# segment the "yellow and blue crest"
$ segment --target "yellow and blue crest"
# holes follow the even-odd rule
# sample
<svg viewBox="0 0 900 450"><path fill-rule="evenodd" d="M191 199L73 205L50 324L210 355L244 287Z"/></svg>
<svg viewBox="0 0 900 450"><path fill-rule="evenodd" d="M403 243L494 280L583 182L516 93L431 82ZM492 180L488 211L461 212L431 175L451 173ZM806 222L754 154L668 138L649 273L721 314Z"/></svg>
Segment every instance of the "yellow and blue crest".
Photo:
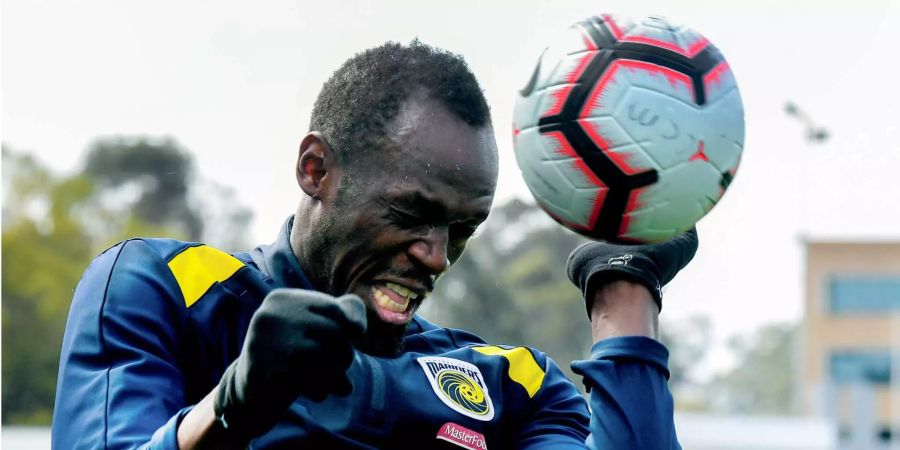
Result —
<svg viewBox="0 0 900 450"><path fill-rule="evenodd" d="M442 402L452 409L464 415L477 420L486 421L492 420L494 415L493 405L484 379L478 367L468 362L452 358L440 357L422 357L417 359L422 367L435 393Z"/></svg>

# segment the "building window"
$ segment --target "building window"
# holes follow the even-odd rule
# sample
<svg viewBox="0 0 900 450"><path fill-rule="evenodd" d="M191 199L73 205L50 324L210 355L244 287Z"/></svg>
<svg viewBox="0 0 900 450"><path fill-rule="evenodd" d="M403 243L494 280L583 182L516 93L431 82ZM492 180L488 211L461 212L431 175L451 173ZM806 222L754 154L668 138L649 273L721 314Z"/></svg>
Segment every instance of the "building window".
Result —
<svg viewBox="0 0 900 450"><path fill-rule="evenodd" d="M840 314L853 313L877 313L893 311L900 311L900 276L884 277L854 277L839 276L831 278L829 285L829 305L831 312Z"/></svg>
<svg viewBox="0 0 900 450"><path fill-rule="evenodd" d="M891 355L889 349L865 349L863 350L837 350L832 352L830 356L830 369L831 379L838 384L861 382L877 384L889 384L891 373Z"/></svg>

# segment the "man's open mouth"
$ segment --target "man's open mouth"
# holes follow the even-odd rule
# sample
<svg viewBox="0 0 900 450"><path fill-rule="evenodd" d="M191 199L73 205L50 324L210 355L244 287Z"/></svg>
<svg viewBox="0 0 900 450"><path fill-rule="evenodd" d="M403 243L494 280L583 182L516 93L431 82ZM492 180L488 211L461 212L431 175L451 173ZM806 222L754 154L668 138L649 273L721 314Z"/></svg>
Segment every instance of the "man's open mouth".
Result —
<svg viewBox="0 0 900 450"><path fill-rule="evenodd" d="M414 288L396 283L392 282L378 282L372 286L371 292L374 308L381 319L388 323L399 325L406 324L412 317L418 305L424 297L425 293Z"/></svg>

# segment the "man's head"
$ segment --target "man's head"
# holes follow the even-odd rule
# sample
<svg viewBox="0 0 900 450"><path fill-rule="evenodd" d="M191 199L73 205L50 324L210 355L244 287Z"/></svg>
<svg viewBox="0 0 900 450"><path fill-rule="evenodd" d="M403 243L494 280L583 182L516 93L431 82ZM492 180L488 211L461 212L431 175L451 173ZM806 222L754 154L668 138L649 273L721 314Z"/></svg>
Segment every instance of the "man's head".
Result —
<svg viewBox="0 0 900 450"><path fill-rule="evenodd" d="M313 111L309 133L301 142L296 177L303 192L290 241L295 253L316 288L333 294L354 293L364 299L368 310L369 327L363 349L374 354L394 354L400 347L407 324L424 297L432 290L435 279L459 258L469 237L488 214L495 189L498 166L495 140L485 99L476 80L461 57L413 41L409 46L391 43L360 53L345 62L324 85Z"/></svg>

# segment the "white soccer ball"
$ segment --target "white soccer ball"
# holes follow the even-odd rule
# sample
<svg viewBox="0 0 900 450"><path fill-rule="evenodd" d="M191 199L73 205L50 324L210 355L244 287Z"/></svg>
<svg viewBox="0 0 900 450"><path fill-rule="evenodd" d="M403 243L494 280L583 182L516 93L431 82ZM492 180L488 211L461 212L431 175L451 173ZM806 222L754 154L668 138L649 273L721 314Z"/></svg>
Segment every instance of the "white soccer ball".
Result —
<svg viewBox="0 0 900 450"><path fill-rule="evenodd" d="M588 237L616 242L660 242L689 229L718 202L736 174L744 142L743 105L733 73L720 52L698 32L654 16L635 20L620 16L604 15L579 22L565 31L559 42L544 50L527 85L520 92L514 110L514 145L518 164L529 188L540 206L559 223Z"/></svg>

